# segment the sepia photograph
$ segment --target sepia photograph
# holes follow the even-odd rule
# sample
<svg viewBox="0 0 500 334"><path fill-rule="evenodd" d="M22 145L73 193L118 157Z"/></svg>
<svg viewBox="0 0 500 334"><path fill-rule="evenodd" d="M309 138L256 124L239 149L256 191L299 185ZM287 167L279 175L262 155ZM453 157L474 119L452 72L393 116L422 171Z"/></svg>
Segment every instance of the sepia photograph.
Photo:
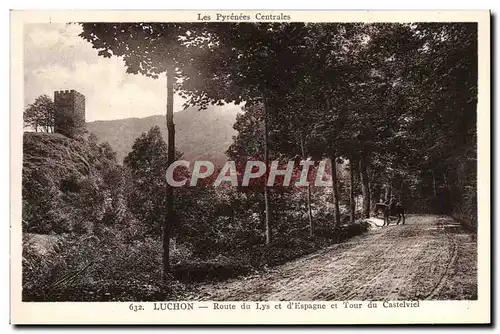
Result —
<svg viewBox="0 0 500 334"><path fill-rule="evenodd" d="M325 307L346 310L373 307L390 311L420 308L427 301L478 302L479 226L489 230L490 219L478 219L478 199L490 201L478 192L478 113L490 114L490 110L479 110L479 23L473 20L350 22L294 21L295 12L192 12L185 22L153 20L34 22L22 23L22 77L13 78L23 86L20 115L19 134L19 223L21 252L19 286L22 304L53 302L126 302L126 309L174 312L207 308L214 311L236 310L236 302L251 302L248 308L270 312L283 308L313 312Z"/></svg>

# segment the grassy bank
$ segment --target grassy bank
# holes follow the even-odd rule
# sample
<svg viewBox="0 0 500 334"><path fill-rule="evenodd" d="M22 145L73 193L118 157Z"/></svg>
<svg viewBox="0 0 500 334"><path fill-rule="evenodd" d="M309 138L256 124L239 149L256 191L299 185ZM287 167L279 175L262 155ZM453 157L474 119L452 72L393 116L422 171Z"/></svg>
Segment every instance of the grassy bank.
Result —
<svg viewBox="0 0 500 334"><path fill-rule="evenodd" d="M171 248L172 258L172 277L165 285L161 283L161 242L157 239L148 238L131 242L127 240L125 232L109 231L100 236L80 236L66 235L54 236L34 234L25 234L23 242L23 301L148 301L173 299L189 290L192 283L222 280L270 268L363 233L368 229L368 225L362 222L352 225L345 225L336 233L318 231L317 237L293 237L285 239L277 239L271 246L255 245L251 248L238 248L237 244L232 251L214 256L193 256L189 250L189 245L179 244Z"/></svg>

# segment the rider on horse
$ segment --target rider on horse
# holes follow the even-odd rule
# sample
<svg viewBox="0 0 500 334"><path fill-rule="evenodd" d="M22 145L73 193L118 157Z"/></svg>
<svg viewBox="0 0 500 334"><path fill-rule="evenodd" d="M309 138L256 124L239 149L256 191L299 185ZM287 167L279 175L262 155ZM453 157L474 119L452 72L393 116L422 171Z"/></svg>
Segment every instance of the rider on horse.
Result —
<svg viewBox="0 0 500 334"><path fill-rule="evenodd" d="M395 211L396 205L397 203L396 196L393 195L390 199L386 204L387 204L391 212Z"/></svg>
<svg viewBox="0 0 500 334"><path fill-rule="evenodd" d="M390 200L385 202L384 204L385 206L385 210L383 210L384 214L384 225L389 225L390 221L390 216L394 215L398 216L398 219L397 224L398 226L401 219L403 220L403 224L405 224L405 211L404 207L402 203L397 201L396 196L392 195L394 196L391 196Z"/></svg>

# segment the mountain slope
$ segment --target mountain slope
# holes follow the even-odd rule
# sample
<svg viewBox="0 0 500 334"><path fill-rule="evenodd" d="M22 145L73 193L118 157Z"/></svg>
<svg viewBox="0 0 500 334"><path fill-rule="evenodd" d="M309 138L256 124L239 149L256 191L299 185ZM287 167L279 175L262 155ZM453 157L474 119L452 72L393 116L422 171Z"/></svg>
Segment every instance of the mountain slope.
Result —
<svg viewBox="0 0 500 334"><path fill-rule="evenodd" d="M241 111L240 107L234 106L211 106L206 110L200 111L196 108L189 108L174 114L176 142L176 147L183 153L186 160L208 160L217 165L222 165L226 160L225 152L232 142L232 137L237 133L232 127L235 121L237 113ZM118 161L122 163L124 158L131 150L135 139L155 125L161 128L165 141L167 141L167 133L165 116L159 115L143 118L131 118L116 120L91 122L87 123L88 130L97 135L100 141L109 143L116 152Z"/></svg>

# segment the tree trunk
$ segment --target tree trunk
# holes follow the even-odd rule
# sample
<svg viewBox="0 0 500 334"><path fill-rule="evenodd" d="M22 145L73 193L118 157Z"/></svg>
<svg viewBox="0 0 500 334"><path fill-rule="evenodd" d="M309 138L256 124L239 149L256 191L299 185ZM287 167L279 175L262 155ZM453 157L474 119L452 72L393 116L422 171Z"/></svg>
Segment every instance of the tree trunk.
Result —
<svg viewBox="0 0 500 334"><path fill-rule="evenodd" d="M263 105L264 111L264 161L266 168L264 186L265 215L265 225L266 245L270 245L272 241L270 221L269 202L269 190L267 186L267 182L269 174L269 166L268 161L269 163L268 140L268 114L267 109L266 102L265 100Z"/></svg>
<svg viewBox="0 0 500 334"><path fill-rule="evenodd" d="M447 172L446 169L443 173L443 178L445 185L445 186L447 189L448 191L450 188L447 176Z"/></svg>
<svg viewBox="0 0 500 334"><path fill-rule="evenodd" d="M404 180L405 179L401 180L401 183L398 196L398 201L400 201L401 202L403 197L404 187Z"/></svg>
<svg viewBox="0 0 500 334"><path fill-rule="evenodd" d="M385 186L384 202L385 201L386 202L390 199L392 190L392 180L389 180Z"/></svg>
<svg viewBox="0 0 500 334"><path fill-rule="evenodd" d="M308 187L307 200L308 212L308 216L310 228L310 236L313 237L314 235L314 225L312 213L311 202L311 186L309 183Z"/></svg>
<svg viewBox="0 0 500 334"><path fill-rule="evenodd" d="M375 204L380 202L381 194L381 188L380 184L372 184L370 189L371 197L371 202L372 206Z"/></svg>
<svg viewBox="0 0 500 334"><path fill-rule="evenodd" d="M354 223L355 219L355 211L356 207L355 198L355 181L354 174L355 164L352 158L351 158L349 163L350 167L350 212L351 218L350 216L351 223Z"/></svg>
<svg viewBox="0 0 500 334"><path fill-rule="evenodd" d="M166 185L166 215L163 230L163 279L165 283L168 279L168 274L170 273L169 248L170 240L175 220L173 187L167 182ZM174 94L173 95L174 68L170 63L167 67L167 101L166 122L168 134L167 149L167 166L170 166L175 160L175 127L173 117L173 102Z"/></svg>
<svg viewBox="0 0 500 334"><path fill-rule="evenodd" d="M360 163L361 183L362 187L363 203L363 215L366 219L370 217L370 198L369 181L368 177L366 161L365 158L361 158Z"/></svg>
<svg viewBox="0 0 500 334"><path fill-rule="evenodd" d="M334 228L340 227L340 219L339 198L337 177L336 160L336 153L334 152L330 158L331 166L332 188L332 196L334 208ZM325 93L326 108L327 114L331 109L331 102L329 94Z"/></svg>
<svg viewBox="0 0 500 334"><path fill-rule="evenodd" d="M309 224L309 233L311 237L314 235L314 226L312 214L311 203L311 186L308 182L307 197L307 208ZM306 157L304 145L303 136L301 135L300 139L301 143L302 159L306 161Z"/></svg>
<svg viewBox="0 0 500 334"><path fill-rule="evenodd" d="M437 195L437 189L436 184L435 173L433 169L432 174L433 190L433 195L436 199Z"/></svg>
<svg viewBox="0 0 500 334"><path fill-rule="evenodd" d="M337 180L337 179L336 157L334 153L330 159L331 163L332 185L332 191L334 210L334 227L337 228L339 227L341 222L340 219L339 198Z"/></svg>

